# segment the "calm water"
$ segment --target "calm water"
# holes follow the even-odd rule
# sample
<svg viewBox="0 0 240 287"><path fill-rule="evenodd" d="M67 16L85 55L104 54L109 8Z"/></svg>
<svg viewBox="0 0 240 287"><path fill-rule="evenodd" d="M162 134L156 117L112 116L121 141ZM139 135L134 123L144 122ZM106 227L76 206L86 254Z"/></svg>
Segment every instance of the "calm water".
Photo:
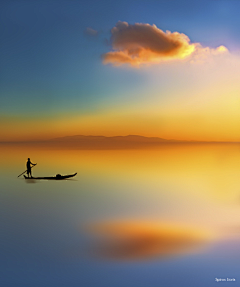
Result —
<svg viewBox="0 0 240 287"><path fill-rule="evenodd" d="M240 145L206 145L178 146L172 145L153 150L113 151L61 151L26 149L22 147L0 147L0 169L1 253L0 286L33 287L73 286L104 287L108 286L121 287L152 287L239 286L240 239ZM74 179L61 181L28 181L16 177L25 170L25 163L28 157L38 165L32 169L34 176L49 176L59 173L64 174L79 173ZM236 282L214 282L216 278L235 278Z"/></svg>

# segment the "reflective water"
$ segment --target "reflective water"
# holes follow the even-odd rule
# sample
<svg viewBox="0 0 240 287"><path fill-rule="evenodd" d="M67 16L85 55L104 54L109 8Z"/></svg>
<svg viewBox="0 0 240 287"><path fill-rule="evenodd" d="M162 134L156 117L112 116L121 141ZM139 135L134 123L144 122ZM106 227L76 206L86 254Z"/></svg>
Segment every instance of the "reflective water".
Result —
<svg viewBox="0 0 240 287"><path fill-rule="evenodd" d="M0 180L1 242L0 255L1 267L0 285L13 287L96 286L174 287L179 286L235 286L239 280L240 242L240 146L236 144L218 145L168 145L152 150L96 151L32 149L15 146L0 146ZM18 175L25 170L25 163L28 157L37 165L32 171L34 176L50 176L58 173L65 174L78 173L75 178L62 181L28 181ZM215 278L235 278L235 282L215 282Z"/></svg>

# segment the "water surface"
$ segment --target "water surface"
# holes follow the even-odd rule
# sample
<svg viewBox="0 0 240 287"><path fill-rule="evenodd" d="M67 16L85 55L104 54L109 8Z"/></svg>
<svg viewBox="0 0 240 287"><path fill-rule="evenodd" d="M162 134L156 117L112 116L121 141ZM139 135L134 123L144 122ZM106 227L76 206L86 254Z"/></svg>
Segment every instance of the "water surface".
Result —
<svg viewBox="0 0 240 287"><path fill-rule="evenodd" d="M157 287L196 286L237 286L239 279L240 243L240 146L236 144L208 145L163 145L157 149L147 150L136 150L100 151L31 149L17 146L0 146L0 171L1 249L1 286L47 287L60 286L115 286ZM71 180L57 181L27 181L18 175L25 170L25 163L28 157L37 165L32 171L34 176L50 176L58 173L67 174L78 172L77 176ZM237 282L214 282L216 278L235 278ZM100 248L105 250L98 256ZM92 233L92 226L96 227Z"/></svg>

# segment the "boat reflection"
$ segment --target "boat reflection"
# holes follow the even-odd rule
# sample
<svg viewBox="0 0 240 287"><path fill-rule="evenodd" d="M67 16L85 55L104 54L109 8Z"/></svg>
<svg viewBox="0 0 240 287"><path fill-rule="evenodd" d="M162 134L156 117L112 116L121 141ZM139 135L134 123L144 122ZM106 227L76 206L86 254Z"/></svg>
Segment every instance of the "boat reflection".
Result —
<svg viewBox="0 0 240 287"><path fill-rule="evenodd" d="M34 179L30 178L31 179L25 180L25 183L30 184L36 184L38 181Z"/></svg>

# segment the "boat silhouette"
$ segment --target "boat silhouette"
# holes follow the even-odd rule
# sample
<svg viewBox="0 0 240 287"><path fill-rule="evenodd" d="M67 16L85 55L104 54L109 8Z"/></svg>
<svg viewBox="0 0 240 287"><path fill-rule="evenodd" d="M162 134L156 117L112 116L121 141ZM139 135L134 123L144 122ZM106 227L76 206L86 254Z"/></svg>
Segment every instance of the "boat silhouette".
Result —
<svg viewBox="0 0 240 287"><path fill-rule="evenodd" d="M75 174L67 175L63 175L57 174L56 176L46 177L28 177L24 175L24 178L27 179L45 180L61 180L70 178L74 177L77 173L73 173Z"/></svg>

